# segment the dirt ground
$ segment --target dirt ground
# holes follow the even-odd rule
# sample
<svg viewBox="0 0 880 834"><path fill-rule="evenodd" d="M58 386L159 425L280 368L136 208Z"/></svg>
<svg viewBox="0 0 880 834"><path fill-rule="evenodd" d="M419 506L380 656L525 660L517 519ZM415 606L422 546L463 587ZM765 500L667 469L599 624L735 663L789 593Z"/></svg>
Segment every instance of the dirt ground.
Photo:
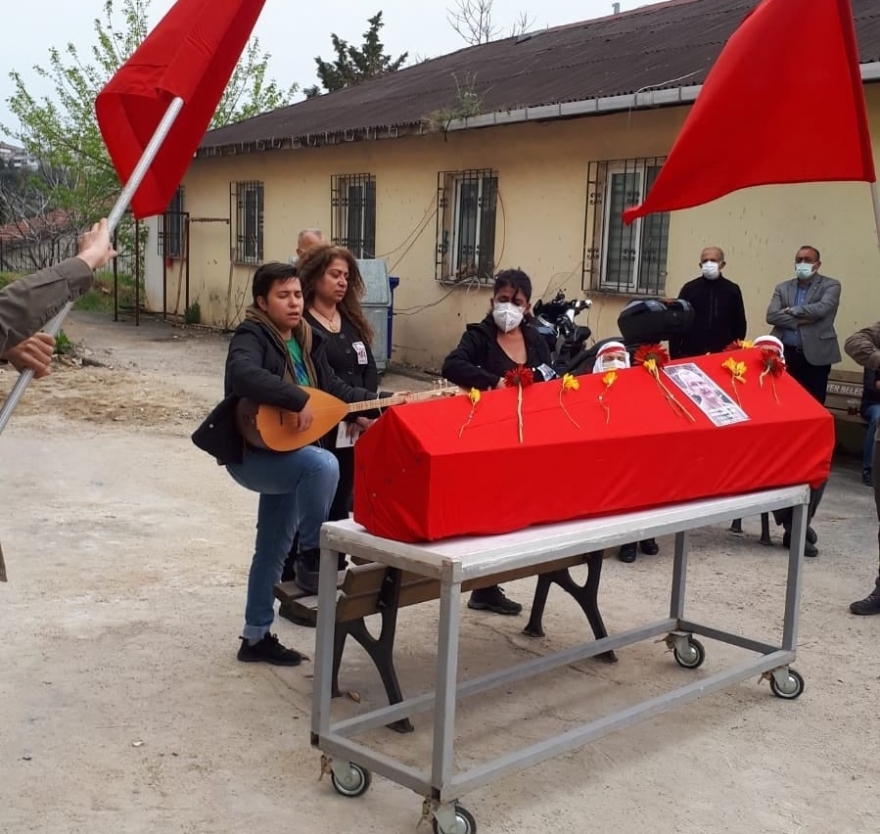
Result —
<svg viewBox="0 0 880 834"><path fill-rule="evenodd" d="M0 442L0 531L10 578L0 591L0 831L136 834L265 831L412 833L419 821L420 798L378 777L365 797L347 801L319 779L319 754L309 747L311 668L282 669L236 662L256 500L192 445L188 435L219 394L227 337L146 322L139 328L80 313L64 329L89 349L86 367L59 367L50 379L32 385ZM464 797L483 834L522 832L854 834L879 830L880 618L853 618L846 605L869 590L877 564L872 499L852 461L837 465L816 522L822 555L806 565L797 667L807 682L804 696L793 703L777 699L755 679L669 712ZM465 766L693 678L720 670L743 653L707 640L708 660L696 673L679 669L661 644L644 643L622 650L615 667L587 660L544 677L463 702L458 723L458 762ZM779 639L786 552L757 544L758 519L751 518L741 539L720 526L694 534L688 603L690 615L761 638ZM586 630L575 604L552 591L542 641L520 635L525 619L464 612L462 624L462 671L469 675L575 642ZM662 540L660 557L641 557L633 566L606 560L600 601L611 633L661 616L668 603L671 541ZM404 691L412 693L431 681L436 605L404 610L397 656ZM343 663L342 686L360 693L362 706L344 698L335 707L339 715L384 702L378 678L360 649L350 648ZM411 737L378 730L372 738L415 760L430 748L425 715ZM281 640L311 653L315 632L278 621ZM534 582L528 579L505 588L513 598L529 603ZM17 377L0 369L0 390L4 395ZM420 387L411 380L387 380L384 387Z"/></svg>

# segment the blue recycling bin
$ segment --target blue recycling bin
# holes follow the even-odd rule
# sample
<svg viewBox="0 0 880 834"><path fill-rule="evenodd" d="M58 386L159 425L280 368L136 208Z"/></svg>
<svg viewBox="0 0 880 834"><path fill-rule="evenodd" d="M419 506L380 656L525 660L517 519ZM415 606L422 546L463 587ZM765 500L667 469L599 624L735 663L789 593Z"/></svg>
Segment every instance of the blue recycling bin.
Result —
<svg viewBox="0 0 880 834"><path fill-rule="evenodd" d="M392 351L392 330L393 320L394 298L394 290L399 286L400 278L393 276L389 276L389 281L391 297L391 301L388 307L387 314L387 361L390 362Z"/></svg>

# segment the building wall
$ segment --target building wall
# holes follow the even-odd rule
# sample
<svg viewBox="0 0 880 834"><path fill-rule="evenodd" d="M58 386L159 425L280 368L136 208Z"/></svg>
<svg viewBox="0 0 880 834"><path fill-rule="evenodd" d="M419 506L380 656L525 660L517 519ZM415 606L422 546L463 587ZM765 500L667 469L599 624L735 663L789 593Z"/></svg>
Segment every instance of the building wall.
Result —
<svg viewBox="0 0 880 834"><path fill-rule="evenodd" d="M236 322L249 298L250 267L233 267L230 297L229 225L197 222L199 218L229 217L231 181L258 180L265 184L264 258L286 260L294 253L296 231L313 225L330 231L330 179L333 174L370 173L377 177L377 254L388 259L390 273L401 278L395 295L394 360L436 369L467 323L481 318L490 301L488 289L443 288L434 281L438 171L490 167L499 173L499 198L496 246L498 268L517 266L531 274L537 298L547 289L563 286L569 295L581 293L588 164L592 162L666 155L687 113L685 107L542 124L532 123L482 130L195 160L185 180L186 210L192 214L190 296L200 301L203 322L221 325ZM667 294L672 295L696 273L699 250L712 243L726 249L729 275L743 286L751 337L767 331L763 318L774 285L792 274L794 252L807 241L823 250L824 271L845 283L838 327L841 337L878 316L874 281L880 280L880 263L867 184L835 184L759 188L731 195L708 206L671 215ZM586 321L599 339L615 333L617 314L628 298L591 292L594 305ZM873 134L880 137L880 89L868 88ZM169 292L175 298L177 265Z"/></svg>

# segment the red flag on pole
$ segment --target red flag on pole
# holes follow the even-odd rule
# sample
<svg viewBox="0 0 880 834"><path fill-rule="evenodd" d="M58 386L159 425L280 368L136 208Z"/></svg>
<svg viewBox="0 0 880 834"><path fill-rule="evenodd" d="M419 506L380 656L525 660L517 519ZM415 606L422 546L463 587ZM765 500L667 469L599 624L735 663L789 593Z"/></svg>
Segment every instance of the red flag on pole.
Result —
<svg viewBox="0 0 880 834"><path fill-rule="evenodd" d="M832 181L876 181L854 25L850 0L762 0L732 35L714 65L670 153L644 203L623 213L626 223L648 214L682 209L704 204L737 190L758 185Z"/></svg>
<svg viewBox="0 0 880 834"><path fill-rule="evenodd" d="M199 144L263 7L265 0L178 0L128 60L109 81L97 98L96 111L99 127L120 180L127 183L173 100L179 97L185 103L132 200L132 211L137 218L159 214L165 211Z"/></svg>

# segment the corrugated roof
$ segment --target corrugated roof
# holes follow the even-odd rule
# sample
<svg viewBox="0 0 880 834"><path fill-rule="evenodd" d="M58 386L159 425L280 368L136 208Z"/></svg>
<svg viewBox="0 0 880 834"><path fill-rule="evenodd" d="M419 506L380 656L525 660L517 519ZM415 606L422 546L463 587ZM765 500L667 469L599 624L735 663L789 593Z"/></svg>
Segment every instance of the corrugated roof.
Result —
<svg viewBox="0 0 880 834"><path fill-rule="evenodd" d="M701 84L725 43L757 0L669 0L617 15L580 22L456 51L357 86L318 97L207 133L200 147L199 154L281 147L321 137L361 138L384 131L421 125L434 114L456 110L461 88L473 89L480 99L480 114L629 94L649 88L660 89ZM875 0L853 0L862 63L880 61L880 4Z"/></svg>

